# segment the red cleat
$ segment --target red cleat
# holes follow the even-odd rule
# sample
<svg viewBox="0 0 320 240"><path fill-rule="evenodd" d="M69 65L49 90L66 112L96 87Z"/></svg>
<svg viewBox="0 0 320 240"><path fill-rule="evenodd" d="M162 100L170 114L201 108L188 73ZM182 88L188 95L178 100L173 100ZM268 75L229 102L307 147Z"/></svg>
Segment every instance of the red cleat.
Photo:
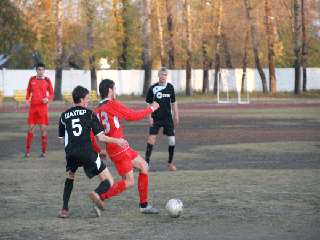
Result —
<svg viewBox="0 0 320 240"><path fill-rule="evenodd" d="M167 166L170 167L172 171L176 171L177 169L174 165L173 163L167 163Z"/></svg>

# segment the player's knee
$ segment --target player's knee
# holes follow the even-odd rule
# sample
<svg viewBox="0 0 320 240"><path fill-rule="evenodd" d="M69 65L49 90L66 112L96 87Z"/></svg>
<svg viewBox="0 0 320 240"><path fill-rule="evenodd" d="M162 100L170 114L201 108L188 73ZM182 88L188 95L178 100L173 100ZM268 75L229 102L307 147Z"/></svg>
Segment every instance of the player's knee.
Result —
<svg viewBox="0 0 320 240"><path fill-rule="evenodd" d="M146 173L147 174L149 170L149 165L146 161L143 161L142 165L141 163L141 169L139 170L143 173Z"/></svg>
<svg viewBox="0 0 320 240"><path fill-rule="evenodd" d="M169 136L168 138L168 142L169 146L175 146L175 136Z"/></svg>
<svg viewBox="0 0 320 240"><path fill-rule="evenodd" d="M75 173L74 173L70 171L68 173L68 178L70 179L74 179L75 177Z"/></svg>
<svg viewBox="0 0 320 240"><path fill-rule="evenodd" d="M155 136L151 135L153 136L149 136L148 142L149 144L154 145L156 138L156 136Z"/></svg>
<svg viewBox="0 0 320 240"><path fill-rule="evenodd" d="M126 179L125 181L126 185L126 189L130 188L134 186L134 179Z"/></svg>

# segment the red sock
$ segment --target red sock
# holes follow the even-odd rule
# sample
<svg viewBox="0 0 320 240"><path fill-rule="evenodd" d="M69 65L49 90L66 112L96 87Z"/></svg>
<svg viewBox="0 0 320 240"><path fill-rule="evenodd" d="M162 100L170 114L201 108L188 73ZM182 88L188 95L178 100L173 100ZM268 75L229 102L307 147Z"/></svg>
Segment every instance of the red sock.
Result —
<svg viewBox="0 0 320 240"><path fill-rule="evenodd" d="M47 143L47 135L43 136L42 137L42 152L45 153L46 153Z"/></svg>
<svg viewBox="0 0 320 240"><path fill-rule="evenodd" d="M143 173L139 173L138 182L138 188L140 196L140 203L144 203L147 202L148 194L148 174Z"/></svg>
<svg viewBox="0 0 320 240"><path fill-rule="evenodd" d="M33 133L28 133L27 136L26 142L27 152L30 153L31 141L32 143L33 137Z"/></svg>
<svg viewBox="0 0 320 240"><path fill-rule="evenodd" d="M111 188L105 193L101 194L101 198L104 200L108 198L110 198L122 192L126 189L125 185L125 181L124 180L120 180L122 181L115 182Z"/></svg>

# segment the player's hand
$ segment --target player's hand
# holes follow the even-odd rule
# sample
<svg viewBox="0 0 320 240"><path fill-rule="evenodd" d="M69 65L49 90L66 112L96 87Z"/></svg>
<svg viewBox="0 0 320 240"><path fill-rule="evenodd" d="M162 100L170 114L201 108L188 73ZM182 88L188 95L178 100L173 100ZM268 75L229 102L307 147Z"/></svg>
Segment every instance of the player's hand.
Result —
<svg viewBox="0 0 320 240"><path fill-rule="evenodd" d="M175 124L178 124L179 122L179 117L177 116L175 116L174 119Z"/></svg>
<svg viewBox="0 0 320 240"><path fill-rule="evenodd" d="M99 154L100 159L102 160L106 160L106 155L107 157L106 153L105 153L101 151Z"/></svg>
<svg viewBox="0 0 320 240"><path fill-rule="evenodd" d="M150 119L149 117L149 123L150 127L153 127L153 122L154 124L152 116Z"/></svg>
<svg viewBox="0 0 320 240"><path fill-rule="evenodd" d="M123 148L124 147L129 144L128 143L125 139L117 139L116 144L121 147Z"/></svg>
<svg viewBox="0 0 320 240"><path fill-rule="evenodd" d="M151 106L154 110L154 111L158 109L160 107L158 103L154 101L151 105Z"/></svg>
<svg viewBox="0 0 320 240"><path fill-rule="evenodd" d="M49 99L47 98L43 98L42 101L44 104L48 103L49 101Z"/></svg>
<svg viewBox="0 0 320 240"><path fill-rule="evenodd" d="M30 104L28 100L27 99L25 104L27 109L28 108L30 107Z"/></svg>

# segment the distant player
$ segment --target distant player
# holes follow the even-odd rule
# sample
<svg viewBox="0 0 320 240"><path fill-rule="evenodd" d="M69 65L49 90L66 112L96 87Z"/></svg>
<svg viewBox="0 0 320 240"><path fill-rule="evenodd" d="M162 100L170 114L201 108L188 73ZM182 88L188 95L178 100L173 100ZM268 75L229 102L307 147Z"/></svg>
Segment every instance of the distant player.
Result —
<svg viewBox="0 0 320 240"><path fill-rule="evenodd" d="M31 143L33 139L33 135L35 127L35 124L39 124L41 132L42 140L42 154L38 157L46 157L47 139L46 125L49 125L48 109L48 105L49 101L54 97L54 93L51 81L49 78L44 76L45 70L45 65L42 63L38 63L36 66L37 75L30 78L27 89L26 102L26 107L29 108L29 114L28 121L29 127L26 141L26 145L27 149L24 158L30 158L30 151ZM31 103L29 103L29 98L31 94Z"/></svg>
<svg viewBox="0 0 320 240"><path fill-rule="evenodd" d="M148 195L148 181L149 183L148 173L149 167L145 160L134 150L128 145L123 149L115 144L107 143L106 148L107 153L111 160L114 164L120 176L122 176L123 180L116 182L106 194L102 194L100 195L102 199L110 198L122 192L126 189L130 188L134 186L134 179L133 168L139 169L138 186L139 194L140 196L139 211L144 214L157 214L160 212L147 203ZM124 119L128 121L137 121L147 116L159 108L159 103L154 103L145 110L135 111L127 108L120 103L116 101L116 90L115 83L111 80L105 79L100 82L99 90L102 100L95 112L104 128L106 136L117 138L123 138L121 119Z"/></svg>
<svg viewBox="0 0 320 240"><path fill-rule="evenodd" d="M175 97L175 93L174 88L172 84L166 82L168 73L167 69L165 67L161 67L158 72L159 81L155 84L151 86L147 94L146 98L146 102L149 106L155 102L159 103L160 108L152 113L149 117L149 125L150 125L148 142L146 152L146 160L149 165L151 155L156 138L158 134L160 128L163 127L163 134L168 136L168 146L169 157L167 165L173 171L178 170L173 163L174 150L175 146L175 133L174 124L179 124L178 108L177 103ZM171 109L171 105L174 113L174 122Z"/></svg>
<svg viewBox="0 0 320 240"><path fill-rule="evenodd" d="M91 132L97 137L99 141L107 143L113 143L121 149L128 144L127 141L121 138L117 139L110 137L108 137L103 134L104 130L94 112L86 108L89 101L89 91L85 88L81 86L77 86L72 93L75 106L62 113L59 123L59 136L61 143L65 145L66 159L67 162L66 169L68 176L65 182L63 197L63 208L60 214L60 218L67 218L69 209L68 205L73 187L75 175L78 168L82 166L88 178L92 178L97 175L99 176L102 181L96 190L91 192L89 196L94 201L96 214L100 217L101 211L105 209L105 205L99 196L100 195L106 193L114 183L114 181L106 166L100 159L97 152L93 148L91 137Z"/></svg>

